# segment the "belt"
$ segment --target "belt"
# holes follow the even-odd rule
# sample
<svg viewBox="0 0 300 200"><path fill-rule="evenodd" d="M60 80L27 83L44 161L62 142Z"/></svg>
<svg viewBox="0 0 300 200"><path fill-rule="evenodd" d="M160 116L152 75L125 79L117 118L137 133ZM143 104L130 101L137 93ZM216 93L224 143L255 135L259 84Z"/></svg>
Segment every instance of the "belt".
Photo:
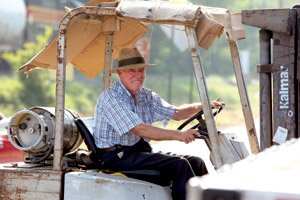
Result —
<svg viewBox="0 0 300 200"><path fill-rule="evenodd" d="M105 148L97 148L97 153L106 153L115 151L124 150L135 148L143 143L145 141L142 139L134 145L133 146L129 146L115 145L111 147Z"/></svg>
<svg viewBox="0 0 300 200"><path fill-rule="evenodd" d="M110 152L118 150L121 150L122 149L122 145L114 145L114 146L106 148L97 148L97 152L104 153Z"/></svg>

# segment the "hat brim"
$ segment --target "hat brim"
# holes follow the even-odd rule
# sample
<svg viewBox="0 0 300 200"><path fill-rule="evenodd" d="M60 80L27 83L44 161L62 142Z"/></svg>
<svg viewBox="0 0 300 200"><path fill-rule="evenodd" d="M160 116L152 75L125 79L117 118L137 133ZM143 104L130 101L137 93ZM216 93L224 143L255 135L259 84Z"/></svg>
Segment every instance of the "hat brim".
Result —
<svg viewBox="0 0 300 200"><path fill-rule="evenodd" d="M119 67L111 69L110 71L111 73L115 73L119 70L135 69L138 69L152 67L157 66L154 64L133 64L131 65L127 65L123 67Z"/></svg>

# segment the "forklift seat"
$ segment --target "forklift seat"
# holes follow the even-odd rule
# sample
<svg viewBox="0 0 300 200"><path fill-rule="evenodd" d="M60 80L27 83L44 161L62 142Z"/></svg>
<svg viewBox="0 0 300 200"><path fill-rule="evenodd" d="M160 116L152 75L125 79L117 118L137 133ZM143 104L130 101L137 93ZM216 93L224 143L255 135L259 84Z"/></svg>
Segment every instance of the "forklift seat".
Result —
<svg viewBox="0 0 300 200"><path fill-rule="evenodd" d="M96 169L101 170L101 162L98 154L97 153L97 146L96 146L94 138L91 133L94 122L94 119L90 117L91 118L79 118L75 119L75 122L80 133L89 151L89 161L85 162L84 163L86 168L89 169ZM119 172L129 177L150 182L161 185L162 186L169 186L170 182L161 179L160 172L156 170L127 170Z"/></svg>

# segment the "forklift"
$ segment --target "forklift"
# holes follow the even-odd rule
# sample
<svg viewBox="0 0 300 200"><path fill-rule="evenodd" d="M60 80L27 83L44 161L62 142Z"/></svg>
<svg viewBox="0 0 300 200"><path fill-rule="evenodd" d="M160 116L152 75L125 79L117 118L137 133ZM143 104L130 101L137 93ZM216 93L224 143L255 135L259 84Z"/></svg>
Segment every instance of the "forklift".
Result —
<svg viewBox="0 0 300 200"><path fill-rule="evenodd" d="M147 182L131 178L110 175L93 170L87 170L75 169L68 165L66 154L75 151L83 141L87 144L89 150L93 153L93 139L90 135L94 120L81 118L76 112L65 108L65 93L66 65L72 65L89 78L93 78L100 72L104 73L103 90L111 85L111 75L110 71L113 61L118 55L120 49L133 46L148 31L147 24L156 24L179 25L184 27L188 42L197 84L204 110L186 121L180 128L184 127L194 119L198 119L198 124L192 127L198 129L211 152L210 157L213 166L217 169L244 159L249 154L243 142L238 141L230 134L223 133L217 130L214 117L220 110L214 112L211 107L203 68L198 48L208 49L214 40L224 33L228 41L247 131L251 151L250 154L255 154L259 152L259 147L255 129L253 117L241 68L237 41L245 38L240 13L235 14L223 8L214 8L197 5L185 5L166 2L138 1L114 1L92 0L84 6L70 10L64 17L59 26L58 35L51 43L19 69L29 75L30 71L36 68L52 69L56 70L56 107L34 107L20 111L13 115L8 125L8 135L13 145L24 152L24 163L0 165L0 176L3 180L0 184L1 198L8 199L73 199L171 199L170 192L167 188ZM113 192L114 188L118 188L118 192Z"/></svg>

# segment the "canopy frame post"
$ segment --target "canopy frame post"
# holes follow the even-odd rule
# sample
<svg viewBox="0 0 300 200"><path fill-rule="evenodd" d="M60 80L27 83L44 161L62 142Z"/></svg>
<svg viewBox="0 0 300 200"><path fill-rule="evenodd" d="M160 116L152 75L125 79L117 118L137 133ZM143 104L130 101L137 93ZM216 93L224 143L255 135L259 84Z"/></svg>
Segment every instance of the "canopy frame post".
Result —
<svg viewBox="0 0 300 200"><path fill-rule="evenodd" d="M242 71L241 66L238 48L237 46L237 42L232 40L228 40L229 44L231 56L232 60L236 79L240 98L241 104L246 126L250 148L252 153L259 153L259 145L255 127L253 116L251 109L251 105L250 104L246 87Z"/></svg>
<svg viewBox="0 0 300 200"><path fill-rule="evenodd" d="M218 168L222 166L222 158L220 153L220 149L219 149L216 125L213 116L211 106L208 94L204 71L203 67L202 67L200 55L198 51L198 45L196 37L196 33L194 28L187 26L185 26L185 30L187 37L188 42L190 51L192 58L194 70L196 78L197 84L203 107L204 115L205 117L208 130L209 137L211 144L212 161L215 166L215 168Z"/></svg>
<svg viewBox="0 0 300 200"><path fill-rule="evenodd" d="M105 50L104 66L103 77L104 75L103 82L103 90L107 89L110 87L111 83L111 73L110 71L112 67L112 61L113 47L114 31L109 31L107 32L106 33Z"/></svg>
<svg viewBox="0 0 300 200"><path fill-rule="evenodd" d="M58 50L57 59L58 63L56 75L56 96L55 119L56 123L55 130L54 153L53 170L62 170L63 168L63 142L64 120L64 114L65 100L65 96L66 62L66 30L69 19L67 21L65 17L59 27L58 39L57 46Z"/></svg>
<svg viewBox="0 0 300 200"><path fill-rule="evenodd" d="M64 121L65 95L66 63L67 60L66 55L66 50L67 42L66 37L68 24L73 18L81 15L92 16L111 15L115 15L115 11L109 8L101 8L94 6L89 7L79 7L67 13L62 20L60 24L58 32L57 52L57 61L56 84L56 94L55 117L55 121L56 125L55 130L54 155L53 166L53 170L63 170L63 163L64 165L63 156L63 143Z"/></svg>

